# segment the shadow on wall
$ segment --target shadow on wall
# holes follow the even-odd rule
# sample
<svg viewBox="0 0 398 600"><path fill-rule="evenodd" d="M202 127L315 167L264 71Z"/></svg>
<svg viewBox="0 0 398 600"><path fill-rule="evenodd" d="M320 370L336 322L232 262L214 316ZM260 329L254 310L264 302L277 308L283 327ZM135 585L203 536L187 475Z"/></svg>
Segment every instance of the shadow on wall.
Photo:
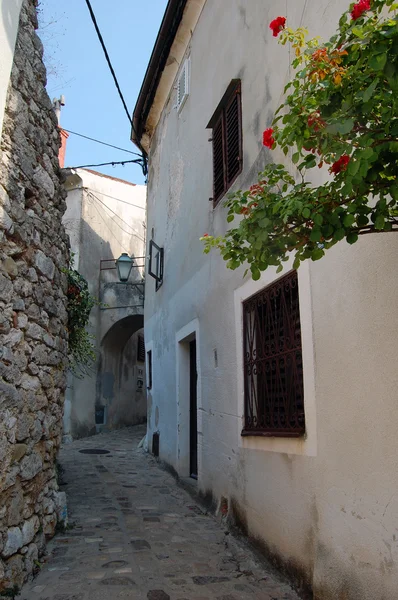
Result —
<svg viewBox="0 0 398 600"><path fill-rule="evenodd" d="M101 343L99 363L99 376L97 380L96 409L97 407L97 423L101 424L101 418L105 421L106 429L111 429L144 422L146 421L146 398L144 374L144 363L137 365L138 337L142 330L144 322L143 314L137 314L128 316L116 322L105 335ZM137 380L142 380L142 386L137 386Z"/></svg>

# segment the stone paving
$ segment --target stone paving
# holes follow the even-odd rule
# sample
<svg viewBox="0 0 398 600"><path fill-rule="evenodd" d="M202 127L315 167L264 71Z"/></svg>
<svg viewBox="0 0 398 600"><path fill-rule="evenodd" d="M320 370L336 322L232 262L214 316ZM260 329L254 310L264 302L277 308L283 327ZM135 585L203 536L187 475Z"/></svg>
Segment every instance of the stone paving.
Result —
<svg viewBox="0 0 398 600"><path fill-rule="evenodd" d="M208 514L177 484L172 476L160 468L155 459L137 447L146 430L138 426L77 441L64 447L60 455L68 501L69 519L73 526L64 533L58 534L49 545L49 554L36 579L25 585L18 599L27 600L268 600L298 600L298 596L272 570L257 562L247 545L241 540L228 533L216 519ZM108 454L82 454L81 449L107 449Z"/></svg>

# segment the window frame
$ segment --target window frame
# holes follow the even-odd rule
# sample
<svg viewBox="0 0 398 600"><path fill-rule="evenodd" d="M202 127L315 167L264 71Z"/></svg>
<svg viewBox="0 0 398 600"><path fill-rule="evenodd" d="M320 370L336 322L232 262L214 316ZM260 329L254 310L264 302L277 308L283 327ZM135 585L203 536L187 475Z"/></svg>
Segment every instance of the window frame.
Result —
<svg viewBox="0 0 398 600"><path fill-rule="evenodd" d="M210 139L212 142L212 161L213 183L213 209L217 206L222 198L230 188L241 173L243 169L243 145L242 122L242 88L240 79L233 79L230 83L226 91L209 122L207 128L212 128L212 135ZM239 166L238 170L229 178L228 173L228 169L230 162L228 143L228 133L231 127L237 127L238 158ZM221 143L223 178L223 188L217 191L216 182L215 159L216 151L220 151L219 147L215 148L217 129L221 122ZM237 96L237 124L229 124L228 117L228 111L232 104Z"/></svg>
<svg viewBox="0 0 398 600"><path fill-rule="evenodd" d="M255 436L289 438L300 438L306 434L303 357L303 342L301 328L300 301L297 271L293 270L243 300L242 304L243 326L243 406L244 410L242 436ZM278 313L278 326L283 320L282 335L280 329L274 331L274 340L279 337L272 353L272 338L264 336L265 321L263 309L259 328L259 308L261 302L263 306L279 293L286 294L289 290L291 297L294 289L298 295L295 301L296 321L286 322L286 313ZM273 361L279 361L276 370L280 386L274 386L274 398L260 397L259 388L264 392L267 387L273 387L272 374L270 379L266 380L267 367ZM292 405L292 396L286 398L286 383L291 384L296 396ZM252 330L248 334L247 315L253 312L253 304L256 312L250 325ZM295 419L296 423L282 426L283 418L281 414L289 419ZM261 348L258 343L259 336L263 336L269 345ZM249 338L252 350L248 352L247 345ZM263 425L258 425L258 418L263 420ZM281 301L286 302L286 298L283 294ZM282 408L281 393L284 394ZM279 311L283 311L283 306L279 306ZM282 339L283 347L278 346ZM297 317L299 330L297 335ZM270 425L264 424L267 419ZM279 423L279 427L275 425L275 421ZM290 366L287 356L291 359ZM299 390L299 398L296 397Z"/></svg>

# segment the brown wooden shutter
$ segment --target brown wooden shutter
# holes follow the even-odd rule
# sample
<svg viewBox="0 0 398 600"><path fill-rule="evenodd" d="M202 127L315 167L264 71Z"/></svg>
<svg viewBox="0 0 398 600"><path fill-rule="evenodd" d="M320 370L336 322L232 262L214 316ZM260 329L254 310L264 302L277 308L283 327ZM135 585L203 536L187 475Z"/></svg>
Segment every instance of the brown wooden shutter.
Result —
<svg viewBox="0 0 398 600"><path fill-rule="evenodd" d="M224 140L224 116L222 111L220 116L213 129L213 176L214 188L213 192L214 202L216 202L223 194L225 190L225 185Z"/></svg>
<svg viewBox="0 0 398 600"><path fill-rule="evenodd" d="M242 144L241 119L240 85L234 92L234 93L225 110L226 136L226 146L227 188L231 185L233 181L241 170L242 154L241 150Z"/></svg>
<svg viewBox="0 0 398 600"><path fill-rule="evenodd" d="M137 359L137 360L141 362L145 362L145 346L144 337L140 335L138 336Z"/></svg>

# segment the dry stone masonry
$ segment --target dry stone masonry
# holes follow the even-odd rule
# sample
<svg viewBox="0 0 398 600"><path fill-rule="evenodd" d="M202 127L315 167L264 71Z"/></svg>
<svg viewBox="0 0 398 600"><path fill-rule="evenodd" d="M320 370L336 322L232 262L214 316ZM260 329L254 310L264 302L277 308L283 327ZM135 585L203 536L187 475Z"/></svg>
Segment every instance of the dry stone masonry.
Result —
<svg viewBox="0 0 398 600"><path fill-rule="evenodd" d="M62 414L66 381L67 347L66 277L60 270L67 265L68 243L61 221L65 208L65 196L61 183L58 161L59 135L56 120L50 100L45 90L46 74L42 59L42 45L35 31L37 27L35 0L26 0L23 4L4 121L0 155L0 595L8 588L21 585L35 570L44 551L46 539L52 537L65 505L64 494L59 493L56 474L56 457L62 434Z"/></svg>

